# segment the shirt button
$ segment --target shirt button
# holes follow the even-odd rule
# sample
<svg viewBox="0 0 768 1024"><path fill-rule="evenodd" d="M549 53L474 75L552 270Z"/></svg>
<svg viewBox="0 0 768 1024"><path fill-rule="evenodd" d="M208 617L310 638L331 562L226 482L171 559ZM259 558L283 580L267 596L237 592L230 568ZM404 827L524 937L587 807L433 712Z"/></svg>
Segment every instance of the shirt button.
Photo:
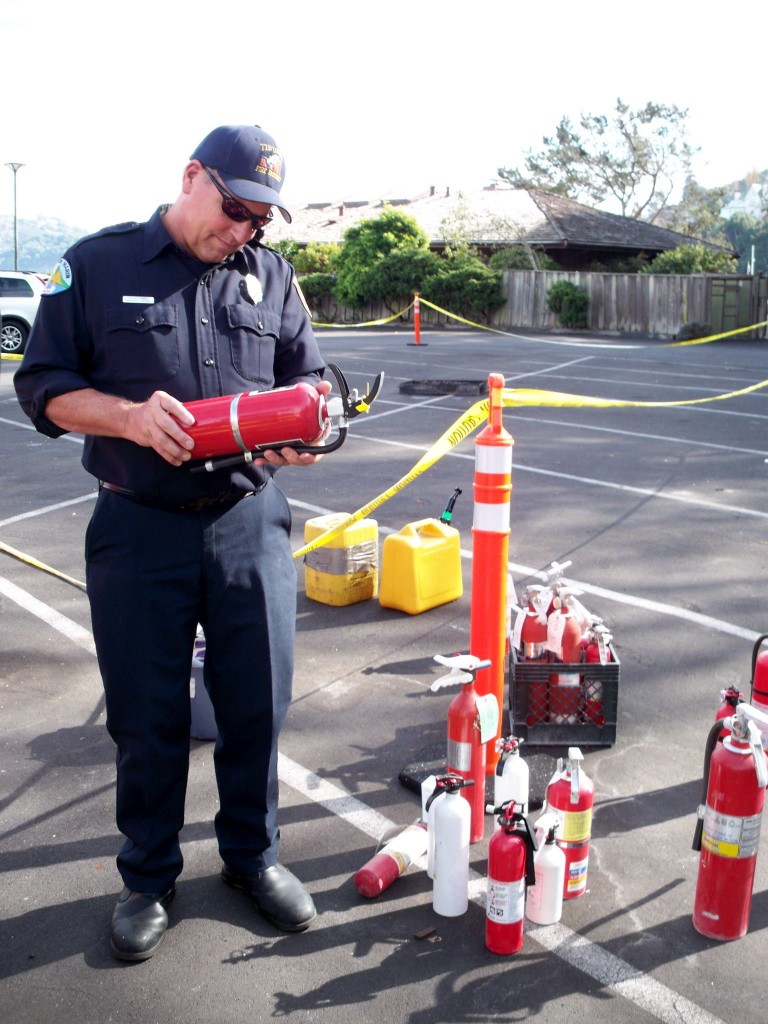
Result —
<svg viewBox="0 0 768 1024"><path fill-rule="evenodd" d="M206 325L209 323L209 319L206 317L202 317L201 319L201 323L205 325Z"/></svg>
<svg viewBox="0 0 768 1024"><path fill-rule="evenodd" d="M144 318L142 317L138 317L135 319L135 323L139 325L144 323Z"/></svg>
<svg viewBox="0 0 768 1024"><path fill-rule="evenodd" d="M263 322L259 321L257 325L258 330L263 330L264 327Z"/></svg>
<svg viewBox="0 0 768 1024"><path fill-rule="evenodd" d="M204 361L204 365L207 367L213 366L214 365L214 361L212 358L208 358Z"/></svg>

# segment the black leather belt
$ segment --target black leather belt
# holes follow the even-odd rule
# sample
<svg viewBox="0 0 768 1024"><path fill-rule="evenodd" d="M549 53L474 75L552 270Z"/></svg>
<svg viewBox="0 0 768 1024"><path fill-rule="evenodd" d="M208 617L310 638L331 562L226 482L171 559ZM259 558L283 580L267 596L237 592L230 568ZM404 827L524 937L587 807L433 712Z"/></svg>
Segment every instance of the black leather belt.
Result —
<svg viewBox="0 0 768 1024"><path fill-rule="evenodd" d="M255 491L241 492L223 492L216 495L203 496L192 501L177 505L151 497L140 494L130 489L104 481L100 481L100 487L121 495L140 504L177 512L198 512L233 506L243 498L256 493Z"/></svg>

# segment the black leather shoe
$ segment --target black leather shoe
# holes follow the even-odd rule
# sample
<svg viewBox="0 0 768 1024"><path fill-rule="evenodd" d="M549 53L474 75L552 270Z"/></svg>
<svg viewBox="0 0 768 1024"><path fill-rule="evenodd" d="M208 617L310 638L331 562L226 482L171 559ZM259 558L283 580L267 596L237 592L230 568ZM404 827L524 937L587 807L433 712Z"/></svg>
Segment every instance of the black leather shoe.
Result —
<svg viewBox="0 0 768 1024"><path fill-rule="evenodd" d="M164 893L146 893L136 892L125 887L118 897L114 910L111 923L111 949L114 956L120 960L139 961L150 958L159 947L164 937L168 924L168 916L166 909L175 896L175 885Z"/></svg>
<svg viewBox="0 0 768 1024"><path fill-rule="evenodd" d="M317 912L311 897L297 877L281 864L275 864L254 875L246 875L235 872L225 865L222 871L222 879L226 884L247 894L264 917L279 928L286 931L297 932L305 930L316 916Z"/></svg>

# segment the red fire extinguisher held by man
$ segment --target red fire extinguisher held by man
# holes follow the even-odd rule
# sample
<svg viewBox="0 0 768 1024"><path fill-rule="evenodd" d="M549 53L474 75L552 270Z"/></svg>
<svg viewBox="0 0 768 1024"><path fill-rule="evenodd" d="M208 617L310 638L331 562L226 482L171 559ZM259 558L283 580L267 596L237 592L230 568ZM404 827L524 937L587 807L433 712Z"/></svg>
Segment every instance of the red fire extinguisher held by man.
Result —
<svg viewBox="0 0 768 1024"><path fill-rule="evenodd" d="M446 772L474 781L470 790L463 788L460 793L471 805L470 844L483 840L484 831L487 743L496 737L499 710L495 694L478 695L474 685L476 672L491 665L490 660L482 660L472 655L459 655L449 657L435 655L433 660L449 668L451 672L432 683L431 690L436 691L445 686L461 685L461 691L451 702L448 709L447 734Z"/></svg>
<svg viewBox="0 0 768 1024"><path fill-rule="evenodd" d="M527 818L521 811L516 811L514 801L496 808L500 827L491 838L488 849L488 879L487 884L485 945L492 953L507 955L519 952L523 943L526 888L535 884L534 855L537 849L537 844Z"/></svg>
<svg viewBox="0 0 768 1024"><path fill-rule="evenodd" d="M371 389L361 398L355 389L351 392L340 369L329 362L328 367L336 379L340 394L326 398L305 382L261 392L255 391L186 402L185 406L195 417L194 423L185 429L196 443L191 453L193 461L204 460L193 466L193 471L213 471L222 467L251 461L266 449L292 447L299 451L308 450L325 438L323 454L334 451L342 445L347 436L349 420L367 411L381 389L384 374L377 376ZM338 430L338 436L332 441L327 439L334 425Z"/></svg>
<svg viewBox="0 0 768 1024"><path fill-rule="evenodd" d="M761 740L761 730L768 730L768 714L745 703L737 704L732 716L724 720L717 719L710 729L705 752L704 795L694 836L693 849L701 852L697 880L693 917L693 927L705 937L726 941L742 937L747 932L766 786L768 782L768 764ZM730 726L730 733L719 743L722 722Z"/></svg>
<svg viewBox="0 0 768 1024"><path fill-rule="evenodd" d="M556 842L566 855L566 866L563 895L564 899L571 899L582 895L586 890L594 794L594 786L581 766L583 755L578 747L570 747L566 760L559 758L557 770L547 786L543 813L554 811L562 824Z"/></svg>

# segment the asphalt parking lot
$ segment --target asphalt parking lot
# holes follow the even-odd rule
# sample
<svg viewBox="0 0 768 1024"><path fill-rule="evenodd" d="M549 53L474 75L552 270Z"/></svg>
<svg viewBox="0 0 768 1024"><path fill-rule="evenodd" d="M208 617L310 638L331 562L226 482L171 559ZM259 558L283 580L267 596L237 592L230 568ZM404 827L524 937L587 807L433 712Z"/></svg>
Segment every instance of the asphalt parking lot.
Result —
<svg viewBox="0 0 768 1024"><path fill-rule="evenodd" d="M416 820L421 801L399 776L443 742L450 691L429 691L441 671L431 657L468 649L474 437L468 438L374 512L382 537L412 522L439 515L455 488L461 487L452 522L461 534L464 596L416 616L381 607L376 599L338 608L306 599L300 563L296 690L282 742L281 859L307 883L320 914L303 935L284 935L253 914L240 895L222 886L212 824L216 798L210 742L193 740L184 842L185 864L162 950L145 964L113 961L105 936L116 892L113 748L104 728L100 683L89 630L82 547L96 486L80 465L80 438L49 440L33 433L15 402L12 362L0 362L0 437L3 453L0 542L22 555L0 557L1 658L0 860L5 882L0 899L0 1019L6 1024L78 1021L82 1024L223 1024L271 1020L440 1024L524 1020L702 1024L751 1024L760 1019L768 906L768 856L762 836L748 936L726 945L702 938L691 925L698 856L691 849L706 737L724 686L748 688L753 644L768 627L763 589L768 573L766 477L768 470L768 389L705 404L598 409L545 407L508 409L503 422L515 440L509 562L517 592L553 560L573 562L566 575L582 590L581 601L611 627L621 662L616 743L585 751L585 768L597 788L587 894L566 904L560 925L528 929L521 953L501 958L485 950L483 896L487 841L472 846L473 900L462 918L439 918L431 909L431 884L423 871L411 870L375 901L361 898L352 877L391 830ZM399 387L409 380L485 380L489 371L503 373L508 388L526 387L639 402L678 402L735 392L768 378L767 343L734 339L678 349L656 339L505 335L471 330L424 331L418 347L407 330L319 331L322 350L360 390L383 369L384 390L369 414L354 421L346 445L310 469L280 471L279 480L293 508L295 548L301 547L306 519L332 512L353 512L400 480L476 396L406 394Z"/></svg>

